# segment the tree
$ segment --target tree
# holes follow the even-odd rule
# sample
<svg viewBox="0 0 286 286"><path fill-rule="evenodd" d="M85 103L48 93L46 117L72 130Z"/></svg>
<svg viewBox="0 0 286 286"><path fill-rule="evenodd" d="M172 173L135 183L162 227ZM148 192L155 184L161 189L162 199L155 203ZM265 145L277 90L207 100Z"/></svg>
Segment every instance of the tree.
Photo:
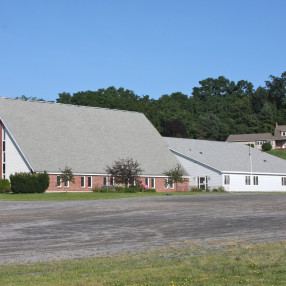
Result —
<svg viewBox="0 0 286 286"><path fill-rule="evenodd" d="M105 170L111 177L114 177L115 182L117 183L124 184L127 188L130 184L133 185L139 182L139 177L142 173L143 171L141 168L139 163L131 158L128 158L124 159L118 159L120 160L114 162L112 166L107 166Z"/></svg>
<svg viewBox="0 0 286 286"><path fill-rule="evenodd" d="M172 184L175 183L176 187L176 192L177 190L177 185L178 183L182 183L186 181L187 180L183 178L184 172L184 170L180 164L177 164L176 166L168 171L164 171L166 172L162 173L168 177L168 184Z"/></svg>
<svg viewBox="0 0 286 286"><path fill-rule="evenodd" d="M182 119L177 118L177 119L165 121L164 132L164 134L163 135L167 137L173 137L186 138L187 136L186 128L184 123L180 120Z"/></svg>
<svg viewBox="0 0 286 286"><path fill-rule="evenodd" d="M64 184L64 187L67 187L68 183L68 182L72 182L72 183L76 182L74 180L74 176L71 168L70 168L66 166L63 170L60 169L61 172L60 177L61 182L65 183Z"/></svg>
<svg viewBox="0 0 286 286"><path fill-rule="evenodd" d="M262 150L264 151L268 151L272 149L272 145L271 144L267 142L268 143L263 143L262 146Z"/></svg>

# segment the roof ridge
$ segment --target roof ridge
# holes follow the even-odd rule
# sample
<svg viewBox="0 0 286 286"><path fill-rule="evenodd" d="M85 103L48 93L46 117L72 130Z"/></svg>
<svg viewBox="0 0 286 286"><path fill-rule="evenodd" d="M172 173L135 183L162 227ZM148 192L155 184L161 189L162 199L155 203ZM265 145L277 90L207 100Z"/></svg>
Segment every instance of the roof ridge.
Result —
<svg viewBox="0 0 286 286"><path fill-rule="evenodd" d="M90 106L80 105L70 104L60 103L52 101L33 100L24 100L19 98L15 98L1 97L0 95L0 101L1 99L19 101L33 103L38 103L45 104L43 103L49 104L53 104L58 105L75 107L82 108L88 108L106 110L112 111L129 112L134 113L143 114L142 112L129 110L114 109L105 107Z"/></svg>

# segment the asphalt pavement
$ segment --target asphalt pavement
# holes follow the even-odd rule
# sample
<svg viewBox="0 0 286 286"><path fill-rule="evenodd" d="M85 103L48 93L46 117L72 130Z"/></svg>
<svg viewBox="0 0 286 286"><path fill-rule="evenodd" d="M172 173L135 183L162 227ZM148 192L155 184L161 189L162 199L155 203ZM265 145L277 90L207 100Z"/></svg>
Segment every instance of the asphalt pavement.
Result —
<svg viewBox="0 0 286 286"><path fill-rule="evenodd" d="M286 240L286 194L282 193L269 194L257 194L228 193L226 194L210 194L187 196L170 196L143 198L134 198L111 200L48 202L14 202L0 201L0 264L44 261L57 259L89 257L100 255L113 255L118 253L139 251L168 245L175 242L183 242L188 240L199 241L206 241L210 239L242 239L250 241L273 241Z"/></svg>

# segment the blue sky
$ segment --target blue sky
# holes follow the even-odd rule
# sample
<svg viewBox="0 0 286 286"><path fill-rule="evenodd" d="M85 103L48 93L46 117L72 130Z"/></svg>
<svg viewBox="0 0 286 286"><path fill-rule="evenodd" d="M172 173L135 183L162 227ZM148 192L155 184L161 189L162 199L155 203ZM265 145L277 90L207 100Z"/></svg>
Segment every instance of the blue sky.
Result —
<svg viewBox="0 0 286 286"><path fill-rule="evenodd" d="M282 0L269 1L259 0L131 0L0 0L0 96L5 97L27 96L55 100L61 92L74 92L106 88L110 86L121 87L132 90L140 96L148 94L152 98L178 91L191 95L192 88L199 85L199 81L209 77L224 76L231 80L248 80L256 86L263 85L270 75L280 76L286 69L286 1Z"/></svg>

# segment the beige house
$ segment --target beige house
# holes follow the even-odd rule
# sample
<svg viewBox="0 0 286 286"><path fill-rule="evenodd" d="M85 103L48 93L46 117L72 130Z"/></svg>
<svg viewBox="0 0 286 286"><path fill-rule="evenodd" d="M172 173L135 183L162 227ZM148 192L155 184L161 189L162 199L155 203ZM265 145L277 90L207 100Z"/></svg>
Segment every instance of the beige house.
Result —
<svg viewBox="0 0 286 286"><path fill-rule="evenodd" d="M281 125L279 126L276 122L276 127L274 133L274 135L270 133L245 134L235 134L229 135L229 136L226 141L227 142L231 142L240 143L248 145L252 145L257 149L261 150L262 148L263 143L269 143L272 145L272 149L286 149L286 125Z"/></svg>

